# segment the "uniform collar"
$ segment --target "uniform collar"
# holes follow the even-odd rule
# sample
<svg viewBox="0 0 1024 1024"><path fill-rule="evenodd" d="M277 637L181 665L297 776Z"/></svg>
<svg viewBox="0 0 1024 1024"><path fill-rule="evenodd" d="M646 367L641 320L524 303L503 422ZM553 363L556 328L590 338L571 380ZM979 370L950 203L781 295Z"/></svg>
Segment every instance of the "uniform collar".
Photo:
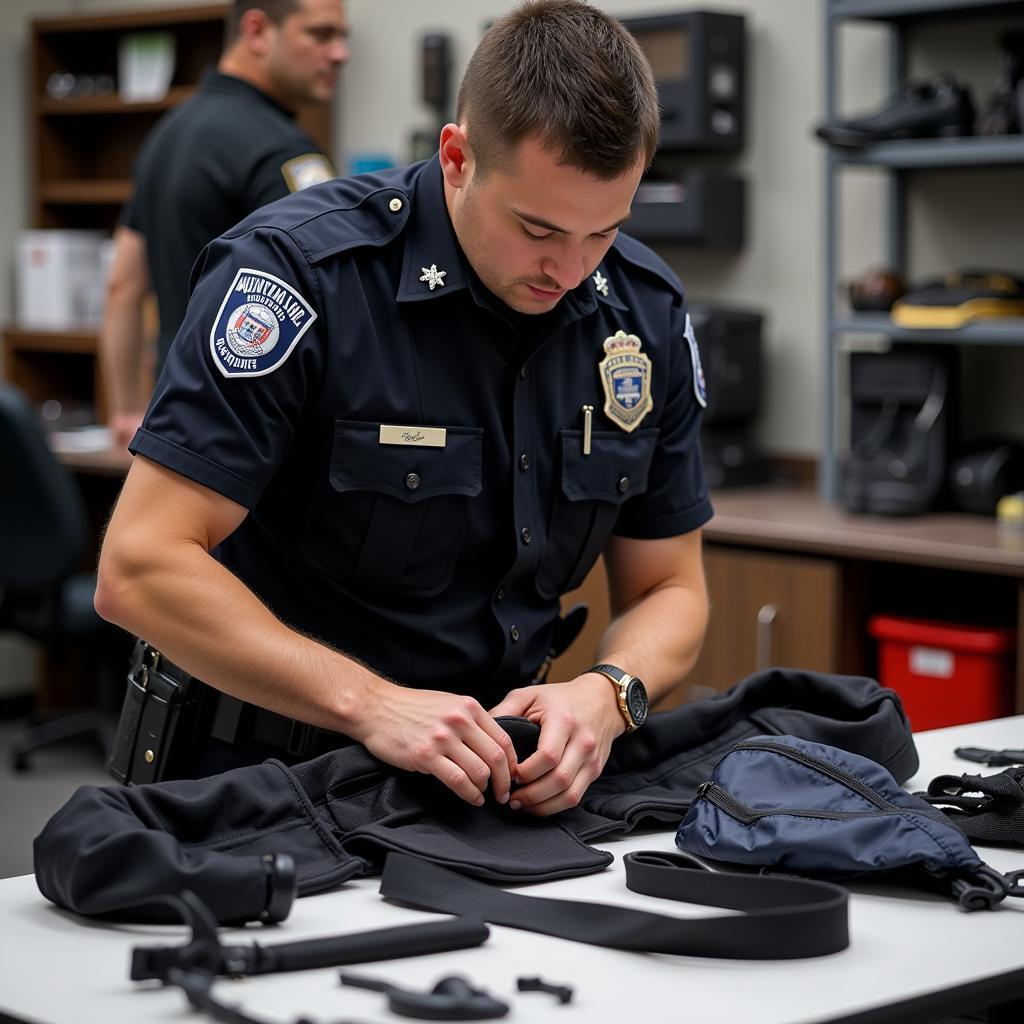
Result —
<svg viewBox="0 0 1024 1024"><path fill-rule="evenodd" d="M202 91L233 95L255 96L279 111L290 119L295 120L295 111L279 103L268 94L251 83L235 75L226 74L214 68L209 68L203 72L200 80Z"/></svg>
<svg viewBox="0 0 1024 1024"><path fill-rule="evenodd" d="M470 272L452 225L445 200L442 173L437 155L423 164L413 187L412 207L403 258L402 274L396 297L397 302L420 302L438 298L468 289L479 306L493 307L497 301L479 282ZM603 264L597 271L564 296L560 303L566 324L597 311L599 301L620 310L628 309L615 294L609 283L607 296L598 292L596 278L598 272L607 279ZM431 290L429 283L431 275L436 281L439 274L444 274Z"/></svg>
<svg viewBox="0 0 1024 1024"><path fill-rule="evenodd" d="M403 259L403 268L396 300L400 302L414 302L435 299L466 289L469 283L465 259L451 223L445 200L439 159L436 155L423 165L413 187L412 206ZM434 269L435 287L431 289L428 281L420 280Z"/></svg>

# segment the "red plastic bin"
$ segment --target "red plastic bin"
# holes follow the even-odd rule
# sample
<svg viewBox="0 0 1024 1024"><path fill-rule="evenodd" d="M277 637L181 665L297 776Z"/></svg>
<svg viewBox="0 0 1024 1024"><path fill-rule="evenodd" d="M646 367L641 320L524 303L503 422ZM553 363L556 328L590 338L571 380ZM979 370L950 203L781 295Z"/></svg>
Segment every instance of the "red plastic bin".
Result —
<svg viewBox="0 0 1024 1024"><path fill-rule="evenodd" d="M898 692L915 731L954 725L1006 716L1013 713L1013 656L1017 637L1013 629L972 627L905 618L874 616L868 622L869 634L879 641L879 682Z"/></svg>

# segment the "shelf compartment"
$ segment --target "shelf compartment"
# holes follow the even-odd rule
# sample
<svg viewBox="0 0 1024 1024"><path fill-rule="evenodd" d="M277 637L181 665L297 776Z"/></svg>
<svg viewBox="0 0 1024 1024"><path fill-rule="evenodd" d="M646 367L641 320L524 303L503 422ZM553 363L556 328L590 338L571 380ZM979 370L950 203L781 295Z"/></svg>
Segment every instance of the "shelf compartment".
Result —
<svg viewBox="0 0 1024 1024"><path fill-rule="evenodd" d="M64 331L45 331L25 329L14 325L6 328L3 335L5 347L9 351L30 352L52 352L66 354L95 354L98 349L98 333L94 330Z"/></svg>
<svg viewBox="0 0 1024 1024"><path fill-rule="evenodd" d="M866 314L851 314L837 318L831 325L833 332L883 334L896 341L961 343L968 344L998 344L1017 345L1024 344L1024 317L993 318L974 322L957 329L918 329L902 327L893 323L886 314Z"/></svg>
<svg viewBox="0 0 1024 1024"><path fill-rule="evenodd" d="M1024 2L1020 0L835 0L829 5L828 15L834 19L894 21L895 22L927 17L969 16L974 17L987 14L1012 13L1016 10L1024 10Z"/></svg>
<svg viewBox="0 0 1024 1024"><path fill-rule="evenodd" d="M41 97L38 102L38 108L41 114L48 116L87 115L113 115L161 112L172 109L191 96L195 89L190 86L176 86L169 89L167 94L163 99L143 102L124 102L116 92L103 95L86 96L57 99L47 96Z"/></svg>
<svg viewBox="0 0 1024 1024"><path fill-rule="evenodd" d="M111 180L78 180L44 183L39 186L39 197L42 204L67 205L86 205L121 204L130 197L132 190L132 182L127 179L113 179Z"/></svg>
<svg viewBox="0 0 1024 1024"><path fill-rule="evenodd" d="M973 136L958 138L912 139L881 142L861 150L831 147L837 162L843 165L863 165L902 169L958 168L1006 166L1024 164L1024 135L1005 136Z"/></svg>

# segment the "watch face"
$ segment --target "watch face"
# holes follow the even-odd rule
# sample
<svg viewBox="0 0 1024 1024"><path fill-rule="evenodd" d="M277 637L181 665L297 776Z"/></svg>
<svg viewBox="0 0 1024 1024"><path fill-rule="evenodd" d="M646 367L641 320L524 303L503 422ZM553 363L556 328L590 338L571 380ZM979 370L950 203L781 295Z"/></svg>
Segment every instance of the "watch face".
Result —
<svg viewBox="0 0 1024 1024"><path fill-rule="evenodd" d="M626 688L626 702L631 716L636 727L642 726L648 715L649 705L647 693L643 683L638 679L633 678Z"/></svg>

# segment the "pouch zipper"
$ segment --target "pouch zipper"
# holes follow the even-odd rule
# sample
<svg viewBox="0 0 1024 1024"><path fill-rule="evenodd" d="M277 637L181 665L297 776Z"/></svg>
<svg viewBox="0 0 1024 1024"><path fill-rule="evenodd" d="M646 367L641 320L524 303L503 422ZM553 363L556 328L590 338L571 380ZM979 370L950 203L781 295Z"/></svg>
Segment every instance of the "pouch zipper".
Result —
<svg viewBox="0 0 1024 1024"><path fill-rule="evenodd" d="M714 804L730 816L744 824L751 825L763 817L781 815L808 818L840 821L875 816L873 811L847 812L837 812L791 808L774 808L763 810L756 810L740 802L721 786L713 782L705 782L697 789L696 799L703 798ZM900 809L895 807L885 809L891 813L900 813Z"/></svg>
<svg viewBox="0 0 1024 1024"><path fill-rule="evenodd" d="M881 810L906 810L887 801L849 772L815 756L779 743L764 741L751 740L738 743L732 750L746 749L763 750L779 754L807 767L812 768L844 785Z"/></svg>

